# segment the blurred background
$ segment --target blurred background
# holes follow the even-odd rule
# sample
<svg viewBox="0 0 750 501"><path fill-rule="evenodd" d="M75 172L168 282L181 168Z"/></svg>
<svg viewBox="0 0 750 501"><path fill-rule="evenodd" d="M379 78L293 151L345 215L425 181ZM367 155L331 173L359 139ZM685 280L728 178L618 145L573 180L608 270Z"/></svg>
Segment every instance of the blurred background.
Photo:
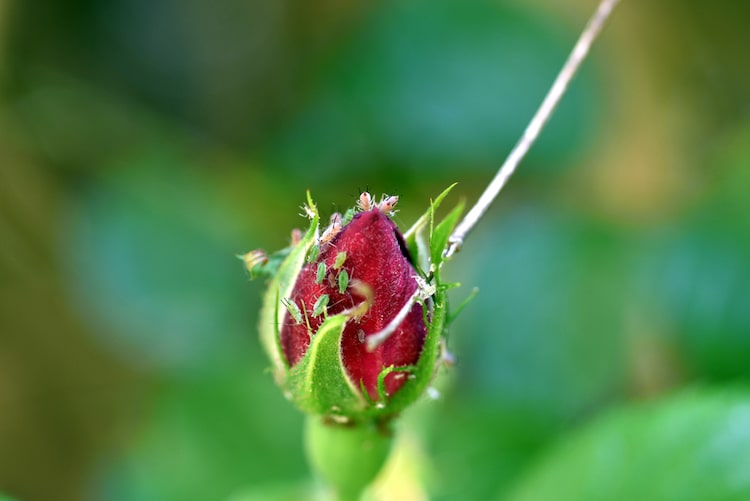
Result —
<svg viewBox="0 0 750 501"><path fill-rule="evenodd" d="M396 221L407 228L445 186L457 181L451 200L475 200L518 138L597 3L593 0L416 0L406 1L170 0L0 0L0 491L18 500L305 500L310 481L301 446L302 417L275 389L255 332L262 282L250 282L235 255L259 247L272 250L286 246L291 229L306 223L297 213L309 187L324 216L351 205L362 189L402 196ZM398 453L373 498L394 500L591 499L750 499L750 289L750 4L740 1L628 0L619 7L557 113L503 194L445 272L465 285L454 296L460 302L476 286L480 293L450 328L448 342L459 363L439 380L440 399L422 402L404 416Z"/></svg>

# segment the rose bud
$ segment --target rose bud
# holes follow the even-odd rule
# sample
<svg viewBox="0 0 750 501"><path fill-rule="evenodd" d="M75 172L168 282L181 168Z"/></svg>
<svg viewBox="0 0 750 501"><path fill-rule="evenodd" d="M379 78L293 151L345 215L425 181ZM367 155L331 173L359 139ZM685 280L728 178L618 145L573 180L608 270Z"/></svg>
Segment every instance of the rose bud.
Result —
<svg viewBox="0 0 750 501"><path fill-rule="evenodd" d="M396 200L390 197L380 205L363 204L365 210L353 216L352 221L341 228L339 217L334 217L328 234L323 233L317 258L305 264L300 272L288 300L290 308L283 322L280 334L280 342L287 363L293 368L300 361L308 349L311 339L327 317L364 305L362 314L347 321L341 339L341 358L347 374L355 386L364 390L372 401L382 400L378 390L378 377L388 367L404 367L416 364L422 350L427 330L424 308L414 300L418 289L417 272L412 264L406 244L397 227L385 212L395 205ZM393 372L387 374L384 379L385 394L391 395L404 384L407 372ZM386 333L385 339L377 346L367 340L378 333ZM406 307L402 318L397 318Z"/></svg>
<svg viewBox="0 0 750 501"><path fill-rule="evenodd" d="M275 379L289 397L305 412L327 416L339 422L361 421L373 418L380 420L393 416L415 401L426 390L440 360L442 335L447 313L445 292L448 287L439 280L443 252L450 232L460 214L460 205L438 224L433 221L434 213L447 189L407 233L405 238L390 217L399 198L384 196L378 204L366 193L361 194L357 209L350 209L344 216L334 215L329 226L321 232L317 209L309 196L304 210L312 224L304 235L296 234L290 247L271 255L256 250L241 256L252 276L271 276L260 319L261 340L273 364Z"/></svg>

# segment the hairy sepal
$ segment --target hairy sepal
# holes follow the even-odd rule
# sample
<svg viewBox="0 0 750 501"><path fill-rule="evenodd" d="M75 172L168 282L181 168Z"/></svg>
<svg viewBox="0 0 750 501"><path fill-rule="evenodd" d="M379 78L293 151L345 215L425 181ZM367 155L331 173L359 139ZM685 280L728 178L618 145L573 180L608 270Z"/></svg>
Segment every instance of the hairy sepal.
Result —
<svg viewBox="0 0 750 501"><path fill-rule="evenodd" d="M404 235L407 244L428 278L435 286L435 293L423 303L428 317L428 330L420 357L416 365L408 368L410 373L406 382L395 394L380 402L370 412L377 417L383 417L398 414L412 404L426 391L434 376L441 357L441 342L447 321L448 314L447 291L452 285L443 283L441 277L441 268L444 261L443 252L447 245L449 236L455 227L463 211L464 203L459 203L440 223L435 223L435 212L455 184L447 188L432 202L430 207L420 219ZM390 372L395 368L385 368L383 374Z"/></svg>
<svg viewBox="0 0 750 501"><path fill-rule="evenodd" d="M259 329L261 344L271 361L274 378L278 385L284 387L289 369L282 352L280 341L280 330L286 311L280 300L289 296L294 286L297 277L311 248L315 244L319 230L319 215L308 191L306 211L310 219L310 226L301 240L295 245L289 248L288 253L279 266L277 271L270 281L262 302L262 306L259 319Z"/></svg>
<svg viewBox="0 0 750 501"><path fill-rule="evenodd" d="M428 209L403 235L408 248L411 253L415 258L417 266L423 273L426 277L429 273L432 265L438 266L440 263L432 260L431 244L433 240L432 236L434 225L435 212L449 193L458 183L454 183L437 196Z"/></svg>
<svg viewBox="0 0 750 501"><path fill-rule="evenodd" d="M346 322L350 318L346 313L329 317L323 322L314 336L305 355L289 372L288 387L294 402L304 412L338 417L344 420L350 420L362 415L367 406L367 402L358 388L354 386L346 372L341 355L341 338Z"/></svg>

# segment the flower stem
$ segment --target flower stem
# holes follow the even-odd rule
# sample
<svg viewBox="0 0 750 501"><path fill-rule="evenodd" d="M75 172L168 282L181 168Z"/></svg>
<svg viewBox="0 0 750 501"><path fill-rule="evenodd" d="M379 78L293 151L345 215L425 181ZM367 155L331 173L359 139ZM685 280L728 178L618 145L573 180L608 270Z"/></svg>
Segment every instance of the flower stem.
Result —
<svg viewBox="0 0 750 501"><path fill-rule="evenodd" d="M336 494L337 501L359 501L364 491L375 479L389 455L392 441L391 431L374 423L337 423L319 416L309 415L307 419L305 438L307 456L309 462L318 476L323 479Z"/></svg>
<svg viewBox="0 0 750 501"><path fill-rule="evenodd" d="M606 20L619 0L602 0L581 34L572 51L536 113L529 123L523 134L493 179L475 204L453 231L444 254L447 259L460 249L466 236L485 213L538 137L541 131L548 121L566 90L572 79L587 56L593 42L600 32Z"/></svg>
<svg viewBox="0 0 750 501"><path fill-rule="evenodd" d="M359 495L339 495L336 499L336 501L361 501L361 496Z"/></svg>

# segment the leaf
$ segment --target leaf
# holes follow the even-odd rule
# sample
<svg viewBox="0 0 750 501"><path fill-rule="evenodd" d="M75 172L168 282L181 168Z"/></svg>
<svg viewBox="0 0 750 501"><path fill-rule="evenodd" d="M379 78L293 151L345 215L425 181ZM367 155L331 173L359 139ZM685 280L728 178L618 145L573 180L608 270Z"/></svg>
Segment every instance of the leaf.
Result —
<svg viewBox="0 0 750 501"><path fill-rule="evenodd" d="M465 205L462 201L452 209L450 213L435 227L430 236L430 249L431 259L436 268L439 268L443 261L443 253L447 245L449 238L459 219L463 211Z"/></svg>
<svg viewBox="0 0 750 501"><path fill-rule="evenodd" d="M288 368L283 356L280 344L280 330L286 310L279 307L280 301L290 295L295 283L298 273L303 266L308 252L315 242L318 234L319 216L316 208L308 192L307 196L311 219L310 227L299 243L290 250L288 255L281 264L277 274L271 279L263 299L259 322L259 328L261 344L272 362L275 381L280 385L284 384Z"/></svg>
<svg viewBox="0 0 750 501"><path fill-rule="evenodd" d="M731 500L750 499L750 390L734 388L730 389L699 389L685 392L662 401L645 405L635 405L618 410L582 430L548 454L523 480L508 498L515 501L530 500L592 500L609 499L626 500L645 499L656 501L695 499L716 499Z"/></svg>
<svg viewBox="0 0 750 501"><path fill-rule="evenodd" d="M287 175L294 175L298 183L333 183L343 166L362 164L376 151L386 151L400 164L428 179L450 179L460 164L462 177L468 179L487 174L483 166L493 164L510 150L546 91L550 79L566 56L568 41L576 34L561 26L550 30L548 14L510 2L446 0L420 0L405 2L379 2L347 40L346 47L321 68L319 85L312 90L308 104L292 116L270 152ZM571 155L588 147L597 114L588 112L602 103L595 72L583 72L558 111L560 127L552 127L545 132L545 140L534 147L522 175L539 168L556 171L573 164Z"/></svg>
<svg viewBox="0 0 750 501"><path fill-rule="evenodd" d="M309 347L301 361L289 371L289 387L293 399L303 411L316 414L353 416L361 413L367 403L359 391L352 383L345 370L341 356L341 338L348 316L341 314L330 317L324 321L312 339Z"/></svg>
<svg viewBox="0 0 750 501"><path fill-rule="evenodd" d="M641 311L658 312L659 320L669 326L671 341L678 345L685 365L704 380L722 381L731 378L747 378L750 374L750 271L750 196L750 122L729 134L711 150L717 151L716 158L708 159L716 174L690 209L678 220L668 220L646 238L639 258L631 297L638 298Z"/></svg>
<svg viewBox="0 0 750 501"><path fill-rule="evenodd" d="M246 338L240 335L251 317L254 326L259 300L247 285L247 278L233 255L250 240L258 239L258 233L231 209L217 182L220 178L190 163L188 155L156 147L124 160L121 168L107 169L94 179L73 199L59 246L60 269L69 305L83 321L97 326L91 333L98 346L126 364L161 371L204 371L246 350ZM0 230L0 246L9 252L6 227ZM3 188L15 185L12 178L1 181ZM18 258L31 259L31 255L19 254Z"/></svg>

